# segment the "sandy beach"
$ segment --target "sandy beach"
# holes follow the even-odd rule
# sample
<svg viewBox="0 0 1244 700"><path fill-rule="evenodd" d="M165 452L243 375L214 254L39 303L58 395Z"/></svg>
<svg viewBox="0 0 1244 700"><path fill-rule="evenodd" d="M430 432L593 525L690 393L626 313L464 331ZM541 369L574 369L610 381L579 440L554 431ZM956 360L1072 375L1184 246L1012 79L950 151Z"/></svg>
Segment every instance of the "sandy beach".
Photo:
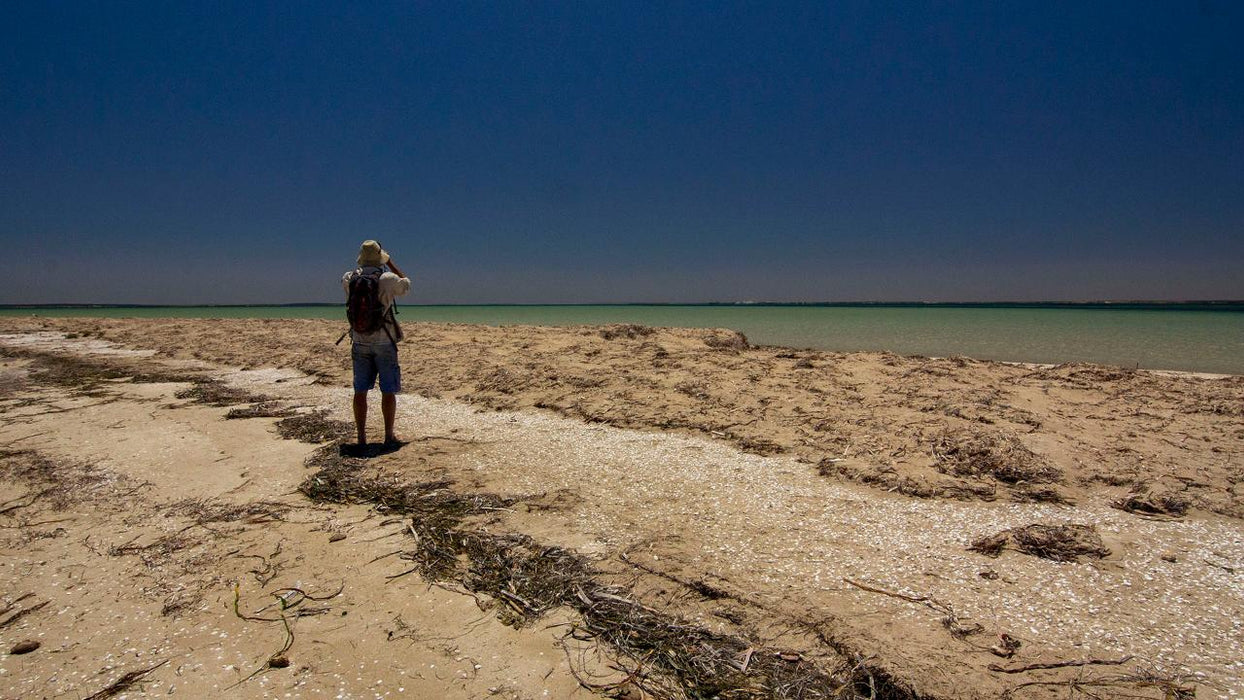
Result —
<svg viewBox="0 0 1244 700"><path fill-rule="evenodd" d="M334 345L343 323L290 320L161 320L0 318L0 544L4 551L0 653L0 681L2 697L563 697L1046 698L1084 697L1233 698L1244 696L1244 378L1135 371L1096 365L1024 366L973 360L753 347L737 332L621 326L555 328L412 324L402 345L401 449L356 455L337 444L349 438L349 347Z"/></svg>

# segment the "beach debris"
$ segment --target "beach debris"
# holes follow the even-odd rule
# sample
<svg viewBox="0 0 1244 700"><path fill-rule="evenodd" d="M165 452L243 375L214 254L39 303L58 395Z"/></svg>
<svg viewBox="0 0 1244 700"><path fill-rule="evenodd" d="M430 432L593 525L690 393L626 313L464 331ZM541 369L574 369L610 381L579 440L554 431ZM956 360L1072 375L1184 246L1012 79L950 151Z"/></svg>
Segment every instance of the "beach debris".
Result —
<svg viewBox="0 0 1244 700"><path fill-rule="evenodd" d="M698 594L707 600L731 599L735 597L723 590L706 582L702 579L688 579L644 564L631 558L625 551L618 555L622 561L635 568L650 574L678 584ZM739 625L741 619L731 619L739 616L729 611L718 611L716 614Z"/></svg>
<svg viewBox="0 0 1244 700"><path fill-rule="evenodd" d="M744 436L739 438L737 443L740 450L744 452L765 456L769 456L786 452L786 448L782 445L772 440L764 438L752 436Z"/></svg>
<svg viewBox="0 0 1244 700"><path fill-rule="evenodd" d="M1110 555L1110 550L1106 548L1093 525L1068 524L1062 525L1031 524L1026 526L1004 530L998 533L978 538L969 545L969 550L993 557L999 556L1009 544L1022 553L1061 562L1075 562L1084 557L1100 559Z"/></svg>
<svg viewBox="0 0 1244 700"><path fill-rule="evenodd" d="M1214 568L1220 569L1228 573L1233 574L1237 572L1237 567L1226 564L1211 561L1208 559L1203 559L1204 563ZM1222 556L1221 554L1213 553L1217 556Z"/></svg>
<svg viewBox="0 0 1244 700"><path fill-rule="evenodd" d="M1027 485L1019 485L1011 490L1009 495L1013 502L1022 503L1051 503L1061 505L1075 505L1074 501L1068 498L1057 489L1052 487L1043 487Z"/></svg>
<svg viewBox="0 0 1244 700"><path fill-rule="evenodd" d="M984 632L984 626L978 623L964 624L951 605L928 595L910 595L863 583L844 577L843 581L859 589L915 603L919 603L941 615L941 623L956 639L963 639Z"/></svg>
<svg viewBox="0 0 1244 700"><path fill-rule="evenodd" d="M272 400L268 397L256 395L246 391L229 386L219 380L209 379L197 379L192 387L178 391L173 395L177 398L191 400L195 403L219 407L229 406L246 403L259 403Z"/></svg>
<svg viewBox="0 0 1244 700"><path fill-rule="evenodd" d="M242 620L250 622L281 622L285 633L285 639L281 648L269 656L267 660L248 675L232 685L230 689L239 686L253 678L271 669L287 668L291 664L287 654L296 639L289 621L290 614L295 618L321 615L330 611L329 607L320 607L298 608L303 601L326 601L338 597L345 589L344 581L335 592L323 595L311 595L298 585L278 589L269 593L276 601L260 609L254 614L245 614L241 612L241 601L240 584L234 583L233 609L235 616ZM277 617L266 617L259 614L273 608L278 606Z"/></svg>
<svg viewBox="0 0 1244 700"><path fill-rule="evenodd" d="M737 352L749 349L751 346L746 336L741 332L725 329L718 329L711 332L703 341L707 346L716 350L721 350Z"/></svg>
<svg viewBox="0 0 1244 700"><path fill-rule="evenodd" d="M276 401L262 401L243 408L232 408L225 415L225 419L276 418L285 418L295 415L295 410Z"/></svg>
<svg viewBox="0 0 1244 700"><path fill-rule="evenodd" d="M998 642L988 648L990 652L1000 657L1007 658L1011 658L1018 650L1022 646L1022 642L1018 639L1006 633L1000 633L998 636Z"/></svg>
<svg viewBox="0 0 1244 700"><path fill-rule="evenodd" d="M21 655L30 653L40 648L41 642L34 640L24 640L17 643L10 649L9 653L13 655Z"/></svg>
<svg viewBox="0 0 1244 700"><path fill-rule="evenodd" d="M1147 492L1134 492L1113 502L1112 506L1121 510L1143 516L1179 518L1185 516L1191 504L1189 499L1181 494L1172 492L1153 493Z"/></svg>
<svg viewBox="0 0 1244 700"><path fill-rule="evenodd" d="M280 437L310 444L320 444L337 440L348 439L355 427L348 422L327 418L327 411L317 410L288 417L276 422L275 427Z"/></svg>
<svg viewBox="0 0 1244 700"><path fill-rule="evenodd" d="M656 329L652 327L636 324L613 324L600 329L599 336L606 340L613 340L618 338L631 339L631 340L646 337L655 333Z"/></svg>
<svg viewBox="0 0 1244 700"><path fill-rule="evenodd" d="M202 577L204 567L222 560L221 556L213 553L211 541L226 538L240 531L240 527L218 528L214 524L256 525L281 520L291 506L280 503L265 501L233 503L212 499L183 499L159 510L164 517L186 519L186 524L179 529L161 534L150 541L140 542L140 537L109 547L105 552L110 556L119 557L136 556L142 564L164 580L175 577L177 586L162 586L156 590L164 594L160 615L174 618L198 606L212 584L211 579ZM234 551L222 557L252 558L260 560L262 565L248 569L256 580L265 584L276 576L276 564L272 560L280 551L279 541L275 551L267 557Z"/></svg>
<svg viewBox="0 0 1244 700"><path fill-rule="evenodd" d="M993 479L1006 484L1038 484L1062 481L1061 470L1025 446L1017 436L998 430L986 431L969 428L949 428L931 437L930 449L937 462L938 471L956 476Z"/></svg>
<svg viewBox="0 0 1244 700"><path fill-rule="evenodd" d="M991 671L1010 674L1022 673L1034 670L1047 670L1072 667L1078 667L1102 665L1116 666L1125 664L1132 660L1134 656L1128 655L1118 659L1101 659L1093 658L1053 662L1033 663L1015 667L1003 667L997 664L992 664L988 667Z"/></svg>
<svg viewBox="0 0 1244 700"><path fill-rule="evenodd" d="M1066 690L1064 697L1075 697L1082 695L1087 698L1119 697L1124 698L1152 698L1164 700L1195 700L1197 696L1196 682L1201 679L1194 673L1176 673L1154 669L1133 669L1130 673L1090 675L1082 669L1073 677L1055 680L1041 680L1027 681L1011 687L1002 693L1001 698L1007 700L1017 697L1017 692L1024 689L1046 687L1061 693ZM1108 695L1103 693L1111 690L1116 691ZM1157 694L1150 694L1143 691L1150 691Z"/></svg>
<svg viewBox="0 0 1244 700"><path fill-rule="evenodd" d="M169 505L167 514L191 518L197 524L242 522L246 524L260 524L280 520L293 507L287 504L274 501L259 500L242 503L232 503L213 498L187 498Z"/></svg>
<svg viewBox="0 0 1244 700"><path fill-rule="evenodd" d="M107 686L101 690L85 698L84 700L105 700L116 696L128 690L145 679L147 675L167 664L168 659L153 666L144 669L127 672Z"/></svg>
<svg viewBox="0 0 1244 700"><path fill-rule="evenodd" d="M674 387L675 391L695 399L704 400L711 398L711 394L707 391L707 387L702 381L685 381L676 383Z"/></svg>
<svg viewBox="0 0 1244 700"><path fill-rule="evenodd" d="M1110 383L1130 380L1145 376L1132 368L1082 363L1065 363L1050 367L1041 367L1030 372L1025 378L1058 381L1077 387L1095 389L1103 383Z"/></svg>
<svg viewBox="0 0 1244 700"><path fill-rule="evenodd" d="M512 372L504 368L498 368L476 380L476 387L478 391L487 392L494 392L504 394L512 394L526 387L532 383L532 378L526 373Z"/></svg>
<svg viewBox="0 0 1244 700"><path fill-rule="evenodd" d="M959 500L976 500L993 501L996 497L997 490L994 484L945 479L942 483L931 483L924 479L901 475L890 466L848 463L840 458L822 458L818 464L818 473L822 476L837 476L845 479L880 488L890 492L918 498L951 498Z"/></svg>
<svg viewBox="0 0 1244 700"><path fill-rule="evenodd" d="M0 629L9 627L28 615L38 611L48 605L49 601L44 601L20 610L16 612L0 621Z"/></svg>
<svg viewBox="0 0 1244 700"><path fill-rule="evenodd" d="M612 684L599 684L570 667L580 685L591 690L615 695L628 687L648 697L784 697L827 698L850 697L853 690L861 696L905 700L916 697L911 690L865 660L828 670L799 651L765 648L743 637L713 631L635 600L630 589L599 583L588 559L568 549L541 544L529 536L515 533L494 533L470 527L471 517L511 505L517 501L490 494L454 492L449 481L406 482L391 474L367 471L365 461L345 456L328 444L309 457L308 464L319 469L299 486L303 494L315 502L371 503L384 512L407 516L414 548L399 555L413 566L389 577L391 581L417 572L428 583L447 585L473 596L480 605L490 605L501 622L517 627L526 626L554 608L567 607L580 616L564 639L598 642L612 653L613 663L627 678ZM730 595L701 581L691 588L710 600Z"/></svg>
<svg viewBox="0 0 1244 700"><path fill-rule="evenodd" d="M133 544L137 538L124 544L110 547L108 551L109 556L117 557L133 555L137 555L144 565L153 569L161 567L168 562L172 555L197 543L189 537L180 533L174 533L159 537L151 543L144 545Z"/></svg>
<svg viewBox="0 0 1244 700"><path fill-rule="evenodd" d="M969 547L969 551L974 551L985 555L994 557L999 556L1004 549L1010 538L1010 531L1004 531L996 534L980 537L972 542Z"/></svg>
<svg viewBox="0 0 1244 700"><path fill-rule="evenodd" d="M0 612L0 616L6 615L18 606L18 604L27 599L34 597L35 593L28 592L6 603Z"/></svg>
<svg viewBox="0 0 1244 700"><path fill-rule="evenodd" d="M63 387L84 395L93 395L105 382L129 379L135 382L176 382L195 381L193 375L177 374L151 367L129 366L115 357L106 362L73 355L27 349L4 348L4 353L9 356L31 359L31 379L41 384Z"/></svg>
<svg viewBox="0 0 1244 700"><path fill-rule="evenodd" d="M34 487L30 492L0 505L0 515L38 504L57 510L62 510L76 503L94 498L107 491L124 488L135 490L145 487L149 482L134 483L124 477L101 469L94 464L49 457L35 450L0 450L0 479L28 484Z"/></svg>

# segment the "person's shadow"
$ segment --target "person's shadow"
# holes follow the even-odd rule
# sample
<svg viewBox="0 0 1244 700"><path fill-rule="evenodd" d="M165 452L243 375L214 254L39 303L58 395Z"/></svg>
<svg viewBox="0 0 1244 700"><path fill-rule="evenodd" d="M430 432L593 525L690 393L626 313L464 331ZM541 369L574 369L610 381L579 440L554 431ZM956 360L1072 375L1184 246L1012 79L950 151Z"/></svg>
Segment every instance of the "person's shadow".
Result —
<svg viewBox="0 0 1244 700"><path fill-rule="evenodd" d="M407 443L403 441L375 443L369 443L365 445L360 445L353 443L343 443L339 445L339 454L344 457L348 457L368 459L390 454L398 451Z"/></svg>

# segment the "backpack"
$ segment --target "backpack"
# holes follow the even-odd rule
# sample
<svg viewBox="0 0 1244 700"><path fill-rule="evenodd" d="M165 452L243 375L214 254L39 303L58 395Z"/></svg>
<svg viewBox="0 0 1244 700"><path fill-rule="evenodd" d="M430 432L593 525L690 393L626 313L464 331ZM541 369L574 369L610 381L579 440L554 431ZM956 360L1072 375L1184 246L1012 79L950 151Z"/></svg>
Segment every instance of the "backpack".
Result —
<svg viewBox="0 0 1244 700"><path fill-rule="evenodd" d="M380 285L378 275L356 274L349 280L347 304L347 318L353 331L360 334L370 334L385 328L385 307L379 296Z"/></svg>

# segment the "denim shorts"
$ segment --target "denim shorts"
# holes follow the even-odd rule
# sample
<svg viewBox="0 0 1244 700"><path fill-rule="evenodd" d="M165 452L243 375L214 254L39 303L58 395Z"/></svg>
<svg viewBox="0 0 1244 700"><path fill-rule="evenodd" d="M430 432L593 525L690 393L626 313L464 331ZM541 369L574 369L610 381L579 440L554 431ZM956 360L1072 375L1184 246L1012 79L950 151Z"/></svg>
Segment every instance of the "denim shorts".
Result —
<svg viewBox="0 0 1244 700"><path fill-rule="evenodd" d="M353 373L353 388L356 393L366 392L373 388L378 375L381 393L399 393L401 384L400 379L400 368L398 363L396 346L387 340L381 343L354 343L352 347Z"/></svg>

